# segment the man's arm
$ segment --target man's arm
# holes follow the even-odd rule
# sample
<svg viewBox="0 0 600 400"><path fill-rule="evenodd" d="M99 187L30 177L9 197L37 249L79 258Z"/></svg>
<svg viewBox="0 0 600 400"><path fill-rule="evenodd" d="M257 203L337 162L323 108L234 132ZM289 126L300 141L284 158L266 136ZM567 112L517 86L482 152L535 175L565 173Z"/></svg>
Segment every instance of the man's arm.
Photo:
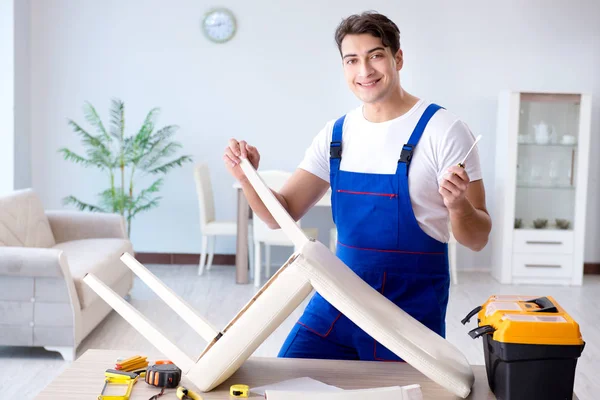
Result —
<svg viewBox="0 0 600 400"><path fill-rule="evenodd" d="M454 166L449 169L449 173L440 186L440 192L449 211L452 231L457 241L463 245L475 251L479 251L483 249L488 242L492 224L486 207L484 186L482 180L470 182L467 174L464 169L457 166Z"/></svg>
<svg viewBox="0 0 600 400"><path fill-rule="evenodd" d="M327 191L329 187L329 183L316 176L302 169L297 169L290 178L284 185L279 192L272 190L275 196L291 216L296 221L303 217L309 209L320 200ZM240 183L250 206L255 214L262 220L272 229L277 229L279 226L266 207L246 177L240 179Z"/></svg>

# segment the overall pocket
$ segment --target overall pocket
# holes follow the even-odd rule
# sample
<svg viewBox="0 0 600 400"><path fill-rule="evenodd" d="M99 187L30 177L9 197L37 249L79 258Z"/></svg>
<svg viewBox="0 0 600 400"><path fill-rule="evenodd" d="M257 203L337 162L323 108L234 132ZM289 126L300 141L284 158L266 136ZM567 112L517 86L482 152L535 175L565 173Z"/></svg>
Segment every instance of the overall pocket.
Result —
<svg viewBox="0 0 600 400"><path fill-rule="evenodd" d="M399 199L397 194L391 193L355 191L338 189L336 194L338 211L337 216L338 235L340 243L344 245L363 249L384 250L393 250L398 248L398 215Z"/></svg>

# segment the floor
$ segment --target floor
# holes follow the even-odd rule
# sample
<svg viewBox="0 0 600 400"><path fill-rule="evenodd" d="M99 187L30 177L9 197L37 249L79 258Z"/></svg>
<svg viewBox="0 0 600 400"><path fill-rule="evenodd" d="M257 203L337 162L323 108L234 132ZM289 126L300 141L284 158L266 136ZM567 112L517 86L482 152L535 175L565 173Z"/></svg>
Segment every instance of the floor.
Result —
<svg viewBox="0 0 600 400"><path fill-rule="evenodd" d="M481 304L492 294L523 294L536 296L553 295L580 325L586 346L577 366L575 390L580 399L587 400L598 398L597 394L600 390L600 381L597 376L600 365L600 306L600 276L586 276L582 287L573 288L563 287L515 286L497 284L488 274L480 272L461 272L459 276L459 283L451 287L450 299L447 316L447 339L459 347L472 364L484 364L481 341L471 339L466 333L475 326L473 321L465 327L459 322L471 309ZM226 325L229 321L255 292L254 285L235 285L235 269L227 266L217 266L200 278L193 266L147 265L147 267L217 327ZM32 399L68 365L58 354L40 349L0 347L0 399ZM154 322L158 322L167 336L178 343L182 350L191 355L198 355L205 345L195 332L167 307L141 282L136 278L130 300L132 305ZM142 353L155 351L151 345L117 314L113 312L84 340L78 351L79 356L89 348L110 349L137 349ZM255 356L275 356L287 333L303 309L302 305L257 349Z"/></svg>

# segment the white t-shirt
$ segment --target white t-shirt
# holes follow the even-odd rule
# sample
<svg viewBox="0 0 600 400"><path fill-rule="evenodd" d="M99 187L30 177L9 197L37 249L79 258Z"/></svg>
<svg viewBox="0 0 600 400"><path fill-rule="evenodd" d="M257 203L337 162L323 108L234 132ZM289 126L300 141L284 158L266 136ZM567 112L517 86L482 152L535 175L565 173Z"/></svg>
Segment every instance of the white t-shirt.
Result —
<svg viewBox="0 0 600 400"><path fill-rule="evenodd" d="M409 191L414 213L421 228L425 233L441 242L449 242L449 215L439 191L439 185L450 166L456 165L461 162L476 139L465 123L452 113L444 109L439 109L431 118L415 148L409 170ZM402 147L407 142L419 119L430 103L421 100L405 114L392 120L376 123L365 120L361 106L349 112L344 120L340 170L363 173L395 174ZM333 127L335 120L330 120L313 140L311 146L307 149L299 167L329 182L329 153ZM482 179L479 155L476 145L465 163L465 169L471 181Z"/></svg>

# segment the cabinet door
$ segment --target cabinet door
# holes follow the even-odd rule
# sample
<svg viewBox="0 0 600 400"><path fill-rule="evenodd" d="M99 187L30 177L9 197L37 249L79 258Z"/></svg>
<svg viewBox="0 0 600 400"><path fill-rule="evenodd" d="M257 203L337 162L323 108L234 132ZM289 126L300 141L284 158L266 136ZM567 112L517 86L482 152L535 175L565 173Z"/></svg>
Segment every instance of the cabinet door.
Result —
<svg viewBox="0 0 600 400"><path fill-rule="evenodd" d="M516 166L515 229L573 230L575 223L577 169L580 137L579 132L581 99L581 95L557 94L520 93Z"/></svg>

